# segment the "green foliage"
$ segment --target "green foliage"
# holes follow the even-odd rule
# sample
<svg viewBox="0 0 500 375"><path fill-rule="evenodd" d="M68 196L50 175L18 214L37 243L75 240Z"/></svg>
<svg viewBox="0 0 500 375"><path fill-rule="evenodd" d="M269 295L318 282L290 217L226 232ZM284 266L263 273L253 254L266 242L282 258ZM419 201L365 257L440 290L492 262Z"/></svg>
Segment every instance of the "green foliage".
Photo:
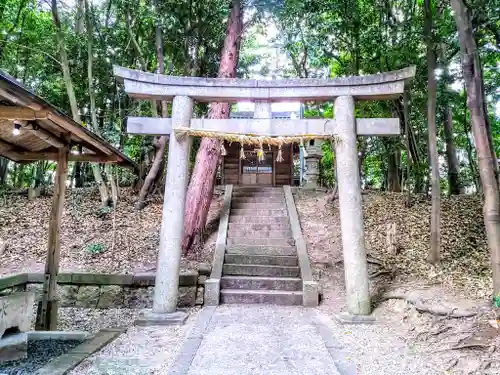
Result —
<svg viewBox="0 0 500 375"><path fill-rule="evenodd" d="M389 168L388 159L396 157L398 174L411 189L421 192L425 191L429 173L427 121L427 68L425 58L426 47L423 35L423 1L417 3L405 0L381 3L369 0L343 0L328 2L288 0L274 12L275 21L279 30L278 42L283 45L293 66L282 74L304 77L336 77L371 74L399 69L412 65L416 65L416 75L410 88L409 134L411 158L407 155L405 138L400 136L400 143L390 139L368 138L363 142L358 142L359 150L363 157L362 180L363 185L378 188L386 188ZM470 116L466 108L455 23L448 2L433 8L440 10L434 16L434 35L436 46L446 45L446 50L444 54L437 50L438 60L438 146L440 157L442 186L447 187L446 146L443 131L444 118L443 114L446 104L452 108L454 136L459 161L462 184L470 191L477 189L478 174L477 159L470 127ZM468 3L475 18L475 32L483 68L490 123L496 152L500 153L500 119L495 109L500 99L499 41L500 19L498 12L493 11L498 5L498 0L487 2L480 0ZM361 102L356 105L356 117L399 117L401 121L401 133L405 136L403 101L399 100L383 102ZM331 149L325 149L325 154L321 163L321 182L327 186L331 186ZM332 118L331 104L308 106L305 117ZM410 175L407 177L407 163L411 161Z"/></svg>
<svg viewBox="0 0 500 375"><path fill-rule="evenodd" d="M427 120L427 71L423 33L423 3L404 0L385 2L366 0L317 1L313 0L252 0L243 2L247 10L245 19L250 25L243 36L238 77L249 77L257 75L283 77L337 77L378 73L415 65L417 70L410 89L409 137L412 149L408 158L405 137L397 141L372 137L358 143L363 162L362 185L377 188L387 187L389 159L397 159L398 174L412 190L425 191L429 176ZM153 137L129 136L125 131L127 116L151 116L151 103L129 98L111 73L113 64L140 69L142 59L149 71L156 71L158 64L155 45L155 26L159 25L163 33L164 61L167 74L180 75L216 76L220 52L224 38L229 6L229 0L191 1L116 0L114 1L91 1L89 14L92 21L93 77L98 123L92 125L99 134L140 164L146 172L154 154ZM5 0L0 3L0 68L14 76L47 100L68 113L70 108L62 73L52 14L48 3L28 0ZM446 146L443 133L444 111L447 105L452 108L454 136L460 167L460 180L469 192L478 189L478 165L465 98L455 23L448 3L436 4L437 12L434 16L434 35L436 46L446 45L445 54L438 50L438 146L440 157L442 186L447 187ZM474 18L474 31L482 64L490 127L496 152L500 155L500 120L497 107L500 100L499 37L500 23L499 0L476 0L467 3ZM78 104L84 124L90 123L89 85L87 76L88 40L87 32L79 33L76 28L77 2L58 1L65 45ZM0 183L21 188L52 183L54 164L46 162L20 166L9 163L5 173L5 161L0 161ZM403 117L403 103L401 99L387 102L359 102L356 107L358 117ZM333 154L329 145L325 144L324 156L321 162L321 182L326 186L334 185ZM305 117L332 118L334 113L331 103L306 104ZM121 183L129 183L133 180L129 171L118 171ZM83 173L88 184L93 182L92 172L83 164ZM197 105L196 116L207 114L207 106ZM136 40L143 56L133 46L132 39ZM75 173L75 163L70 163L70 176ZM193 147L192 162L198 148ZM405 136L404 120L400 131ZM407 166L411 160L410 171L407 177Z"/></svg>
<svg viewBox="0 0 500 375"><path fill-rule="evenodd" d="M495 296L494 299L494 305L496 308L500 308L500 294L499 294Z"/></svg>
<svg viewBox="0 0 500 375"><path fill-rule="evenodd" d="M110 206L101 206L97 211L97 216L102 217L103 217L112 212L113 210L114 209Z"/></svg>
<svg viewBox="0 0 500 375"><path fill-rule="evenodd" d="M104 138L147 169L152 159L152 137L127 136L125 129L126 116L151 116L151 108L148 102L131 100L124 92L122 86L115 81L112 70L113 64L140 69L140 57L131 42L131 34L137 41L148 70L156 72L158 64L155 43L156 24L160 24L163 34L164 61L167 74L182 75L215 76L217 72L221 45L224 38L228 8L228 0L192 1L117 0L113 1L89 1L92 26L93 70L93 89L96 95L96 108L98 123L93 125L93 129ZM70 107L60 63L60 56L49 2L22 0L6 0L0 2L0 67L66 113L70 113ZM80 34L76 28L78 2L57 1L64 35L64 46L68 53L70 71L82 120L85 125L91 122L87 69L88 53L88 37L86 29ZM0 176L0 181L19 187L30 186L36 173L35 167L27 166L21 168L10 163L8 170L9 177ZM45 167L42 178L45 182L50 182L52 176ZM94 177L90 173L85 175L86 180L92 182ZM70 174L74 174L74 163L70 163ZM123 172L124 181L128 181L128 172ZM126 14L130 14L130 24L127 23Z"/></svg>
<svg viewBox="0 0 500 375"><path fill-rule="evenodd" d="M92 254L92 255L99 254L103 253L106 249L104 244L100 243L91 243L86 246L86 252Z"/></svg>

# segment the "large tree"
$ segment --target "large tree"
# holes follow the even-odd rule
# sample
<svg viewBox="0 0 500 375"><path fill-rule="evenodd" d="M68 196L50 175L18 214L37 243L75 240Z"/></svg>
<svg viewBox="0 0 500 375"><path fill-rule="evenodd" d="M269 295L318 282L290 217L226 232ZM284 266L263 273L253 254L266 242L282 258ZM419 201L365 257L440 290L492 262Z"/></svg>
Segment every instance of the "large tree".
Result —
<svg viewBox="0 0 500 375"><path fill-rule="evenodd" d="M440 218L441 214L440 199L440 187L439 164L437 145L436 109L437 105L437 87L435 74L436 66L436 59L435 46L433 32L433 5L432 0L424 0L425 20L424 32L425 36L427 51L428 96L427 112L429 147L429 155L431 166L431 197L432 201L431 220L431 231L430 248L428 257L428 261L433 264L439 262L440 258Z"/></svg>
<svg viewBox="0 0 500 375"><path fill-rule="evenodd" d="M488 116L486 108L482 68L476 42L470 13L463 0L451 0L452 7L459 37L462 63L467 92L467 105L471 115L472 130L475 140L479 163L480 176L483 188L484 200L483 212L487 238L490 254L493 273L493 286L495 295L500 295L500 209L499 188L496 173L497 161L492 141L492 137L488 123Z"/></svg>
<svg viewBox="0 0 500 375"><path fill-rule="evenodd" d="M204 138L197 153L195 165L187 192L185 218L185 228L182 249L186 251L201 241L213 193L216 173L220 156L221 143L218 139ZM221 55L218 78L235 78L239 59L241 37L243 32L243 8L240 0L232 0L230 4L230 12L224 44ZM229 119L230 109L230 103L212 103L208 117L212 119Z"/></svg>

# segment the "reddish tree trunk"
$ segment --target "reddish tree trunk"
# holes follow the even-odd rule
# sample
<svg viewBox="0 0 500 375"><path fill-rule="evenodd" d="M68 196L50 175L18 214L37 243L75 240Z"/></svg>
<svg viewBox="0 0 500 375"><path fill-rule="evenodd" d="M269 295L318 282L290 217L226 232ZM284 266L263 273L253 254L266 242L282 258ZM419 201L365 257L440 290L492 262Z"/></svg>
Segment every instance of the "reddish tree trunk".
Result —
<svg viewBox="0 0 500 375"><path fill-rule="evenodd" d="M207 218L213 193L217 168L220 155L220 144L218 140L209 138L203 138L196 159L195 165L187 193L185 214L184 235L182 247L185 253L195 244L200 243ZM235 78L238 62L241 36L243 29L241 0L232 0L230 7L230 16L228 21L227 30L218 73L218 78ZM230 108L229 103L212 103L208 118L214 119L229 119Z"/></svg>

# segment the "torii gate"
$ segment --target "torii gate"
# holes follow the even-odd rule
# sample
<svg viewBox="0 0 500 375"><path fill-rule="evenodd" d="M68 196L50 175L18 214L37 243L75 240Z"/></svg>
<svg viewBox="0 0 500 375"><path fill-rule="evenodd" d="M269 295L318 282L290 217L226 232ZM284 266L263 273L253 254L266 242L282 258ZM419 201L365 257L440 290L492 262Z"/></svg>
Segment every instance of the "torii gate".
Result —
<svg viewBox="0 0 500 375"><path fill-rule="evenodd" d="M358 166L357 135L386 136L400 134L399 118L355 118L355 100L380 100L397 99L403 94L407 83L415 74L415 67L375 75L328 79L302 79L254 80L164 76L115 66L113 75L124 82L125 90L132 98L166 100L173 99L172 118L128 118L127 131L133 134L165 135L180 132L187 134L186 129L206 132L278 137L304 136L322 138L335 135L338 139L335 145L340 214L348 312L353 315L369 315L371 311L369 291L369 283L364 236L360 179ZM191 141L190 137L170 136L160 243L156 275L153 310L148 319L163 324L183 322L186 316L176 310L181 249L184 221L184 213ZM271 102L282 101L328 101L334 100L334 119L271 119ZM244 100L255 101L255 119L192 119L193 102L235 102Z"/></svg>

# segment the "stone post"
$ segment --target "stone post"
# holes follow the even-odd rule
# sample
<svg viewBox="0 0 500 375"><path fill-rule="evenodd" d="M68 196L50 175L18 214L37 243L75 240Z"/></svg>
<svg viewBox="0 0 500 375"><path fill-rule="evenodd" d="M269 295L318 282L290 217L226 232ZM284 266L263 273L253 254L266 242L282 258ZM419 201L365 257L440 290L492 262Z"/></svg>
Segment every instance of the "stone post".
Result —
<svg viewBox="0 0 500 375"><path fill-rule="evenodd" d="M369 315L371 311L367 262L365 248L360 180L358 162L354 100L352 96L341 96L336 99L334 107L335 118L338 129L339 140L336 145L336 159L339 199L339 205L342 235L342 240L345 274L348 313L354 315Z"/></svg>
<svg viewBox="0 0 500 375"><path fill-rule="evenodd" d="M169 141L168 160L159 250L157 264L153 304L153 312L144 314L135 324L174 324L183 323L187 316L184 312L176 311L178 294L179 272L181 256L181 244L184 227L184 213L191 141L191 137L187 136L178 140L173 131ZM193 99L183 96L178 96L173 98L172 117L172 127L189 127L193 109Z"/></svg>
<svg viewBox="0 0 500 375"><path fill-rule="evenodd" d="M253 104L255 104L254 111L254 118L257 119L271 119L272 115L271 102L267 101L257 101Z"/></svg>

